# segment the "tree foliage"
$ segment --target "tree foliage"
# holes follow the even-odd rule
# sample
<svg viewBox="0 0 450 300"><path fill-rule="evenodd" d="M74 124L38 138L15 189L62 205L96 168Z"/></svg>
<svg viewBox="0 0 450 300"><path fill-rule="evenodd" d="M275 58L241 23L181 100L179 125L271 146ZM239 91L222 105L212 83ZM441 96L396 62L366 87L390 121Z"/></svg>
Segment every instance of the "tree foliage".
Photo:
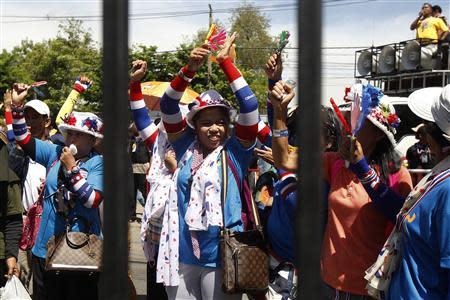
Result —
<svg viewBox="0 0 450 300"><path fill-rule="evenodd" d="M0 90L1 94L15 82L21 82L30 83L43 80L48 81L47 85L39 88L46 96L44 100L49 106L54 117L71 90L75 78L82 74L89 76L94 82L93 87L82 96L82 100L76 109L91 111L102 111L102 50L92 38L90 31L84 27L81 20L69 19L59 24L59 31L56 37L40 42L34 42L27 39L10 51L3 50L0 54ZM231 19L232 30L238 32L237 47L237 65L259 100L261 113L265 111L266 78L262 70L270 52L270 48L274 48L274 41L268 33L270 28L269 20L254 7L247 4L235 10ZM183 65L187 63L190 51L195 47L202 44L206 35L208 28L202 28L194 35L190 41L180 44L176 51L167 52L159 51L155 45L133 45L129 51L129 62L138 59L142 59L148 62L149 71L143 81L170 81ZM203 66L189 87L200 93L211 88L215 89L225 97L232 105L238 106L225 76L217 64L212 63L212 71L208 80L208 65ZM220 21L214 21L222 28ZM247 48L266 48L257 50ZM30 98L36 97L32 92Z"/></svg>

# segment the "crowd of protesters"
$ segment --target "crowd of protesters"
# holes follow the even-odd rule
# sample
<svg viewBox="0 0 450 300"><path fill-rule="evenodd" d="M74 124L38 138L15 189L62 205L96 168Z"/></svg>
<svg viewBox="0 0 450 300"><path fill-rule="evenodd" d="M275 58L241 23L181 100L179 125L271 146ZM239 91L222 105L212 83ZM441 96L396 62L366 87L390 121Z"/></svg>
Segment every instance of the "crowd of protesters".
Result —
<svg viewBox="0 0 450 300"><path fill-rule="evenodd" d="M194 49L160 100L161 119L152 120L144 100L140 82L149 71L145 60L132 61L129 89L130 108L133 122L129 128L129 171L123 176L134 188L129 193L129 221L136 221L136 198L144 207L140 233L147 262L147 299L242 299L242 293L225 293L222 287L222 267L220 241L223 229L240 232L251 229L254 223L248 201L254 201L262 223L269 261L270 276L265 294L247 295L250 299L293 299L297 296L298 278L305 276L297 266L294 235L297 201L297 172L302 170L297 163L301 150L296 147L295 121L300 108L294 103L294 87L282 80L283 63L279 52L270 55L264 67L268 82L267 105L268 125L261 120L257 99L230 55L237 34L231 34L216 55L216 60L226 77L238 104L236 117L228 101L214 89L203 91L187 105L180 103L183 93L212 53L206 44ZM322 133L324 198L308 201L324 201L321 264L323 299L450 299L450 234L449 161L450 137L450 85L446 86L437 98L429 99L417 115L424 120L424 124L414 129L420 142L407 152L411 165L432 169L414 187L412 179L396 149L395 129L402 125L388 96L370 85L355 84L346 96L353 106L348 121L358 118L353 134L346 134L334 111L326 106L322 110ZM103 135L103 121L94 113L73 111L78 98L94 84L82 75L75 81L72 91L56 117L56 128L52 128L50 109L42 100L26 100L31 86L17 82L4 95L6 128L0 132L0 190L1 203L0 258L1 286L13 275L18 276L35 299L98 299L98 272L61 270L50 265L55 237L69 231L86 233L102 238L103 162L101 146ZM24 239L31 218L38 216L40 222L29 240ZM252 165L260 166L257 183L249 185L249 170ZM250 185L250 194L244 192Z"/></svg>

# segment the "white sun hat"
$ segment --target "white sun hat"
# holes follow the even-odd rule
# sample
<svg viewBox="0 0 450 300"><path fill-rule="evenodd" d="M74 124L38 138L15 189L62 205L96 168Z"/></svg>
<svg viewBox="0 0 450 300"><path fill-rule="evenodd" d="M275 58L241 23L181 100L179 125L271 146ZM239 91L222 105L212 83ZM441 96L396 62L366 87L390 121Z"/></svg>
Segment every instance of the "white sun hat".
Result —
<svg viewBox="0 0 450 300"><path fill-rule="evenodd" d="M408 98L408 106L414 114L421 118L425 120L435 122L431 112L431 107L432 105L440 95L442 91L442 87L430 87L428 88L424 88L416 91L410 94Z"/></svg>
<svg viewBox="0 0 450 300"><path fill-rule="evenodd" d="M442 135L450 142L450 84L441 89L441 93L434 102L431 107L431 112L435 122L444 134Z"/></svg>
<svg viewBox="0 0 450 300"><path fill-rule="evenodd" d="M101 119L93 113L85 112L72 112L71 114L66 116L63 120L63 123L58 126L59 130L64 134L69 130L81 132L87 134L92 135L97 138L103 138L103 123Z"/></svg>

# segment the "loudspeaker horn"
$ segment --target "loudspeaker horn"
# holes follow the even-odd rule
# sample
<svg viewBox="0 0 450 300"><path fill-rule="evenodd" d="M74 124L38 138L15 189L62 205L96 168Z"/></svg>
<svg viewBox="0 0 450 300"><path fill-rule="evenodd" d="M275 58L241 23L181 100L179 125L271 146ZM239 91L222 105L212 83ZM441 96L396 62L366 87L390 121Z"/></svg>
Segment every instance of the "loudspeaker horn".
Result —
<svg viewBox="0 0 450 300"><path fill-rule="evenodd" d="M421 52L421 48L420 43L414 40L407 42L402 52L401 59L401 64L402 70L415 70L420 66Z"/></svg>
<svg viewBox="0 0 450 300"><path fill-rule="evenodd" d="M396 55L396 51L394 47L389 45L382 48L379 58L379 61L378 70L380 74L386 74L391 73L396 70L395 69Z"/></svg>
<svg viewBox="0 0 450 300"><path fill-rule="evenodd" d="M362 76L365 76L372 72L372 71L375 61L371 51L362 51L358 58L357 63L357 69L358 73Z"/></svg>

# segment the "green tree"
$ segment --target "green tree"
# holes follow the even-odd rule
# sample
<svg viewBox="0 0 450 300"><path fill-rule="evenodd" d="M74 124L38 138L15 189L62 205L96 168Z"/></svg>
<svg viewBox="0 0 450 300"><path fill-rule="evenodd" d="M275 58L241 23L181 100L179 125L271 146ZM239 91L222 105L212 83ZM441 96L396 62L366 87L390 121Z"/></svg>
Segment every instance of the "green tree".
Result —
<svg viewBox="0 0 450 300"><path fill-rule="evenodd" d="M5 51L0 55L0 66L7 66L4 73L0 73L2 85L2 92L14 82L21 82L30 83L43 80L48 81L47 85L39 88L46 96L45 101L49 106L53 115L55 115L70 92L75 78L82 73L88 76L94 81L94 86L85 94L77 109L93 111L100 111L102 103L101 90L101 58L98 46L93 40L89 31L83 28L82 21L71 19L60 24L57 37L37 43L27 40L22 41L21 45L16 47L9 53Z"/></svg>
<svg viewBox="0 0 450 300"><path fill-rule="evenodd" d="M250 69L256 69L261 70L276 45L274 38L271 37L269 33L270 29L270 23L269 18L262 13L254 6L245 2L242 6L235 9L230 19L232 26L232 32L236 31L238 34L238 39L236 40L237 50L237 61L240 66Z"/></svg>

